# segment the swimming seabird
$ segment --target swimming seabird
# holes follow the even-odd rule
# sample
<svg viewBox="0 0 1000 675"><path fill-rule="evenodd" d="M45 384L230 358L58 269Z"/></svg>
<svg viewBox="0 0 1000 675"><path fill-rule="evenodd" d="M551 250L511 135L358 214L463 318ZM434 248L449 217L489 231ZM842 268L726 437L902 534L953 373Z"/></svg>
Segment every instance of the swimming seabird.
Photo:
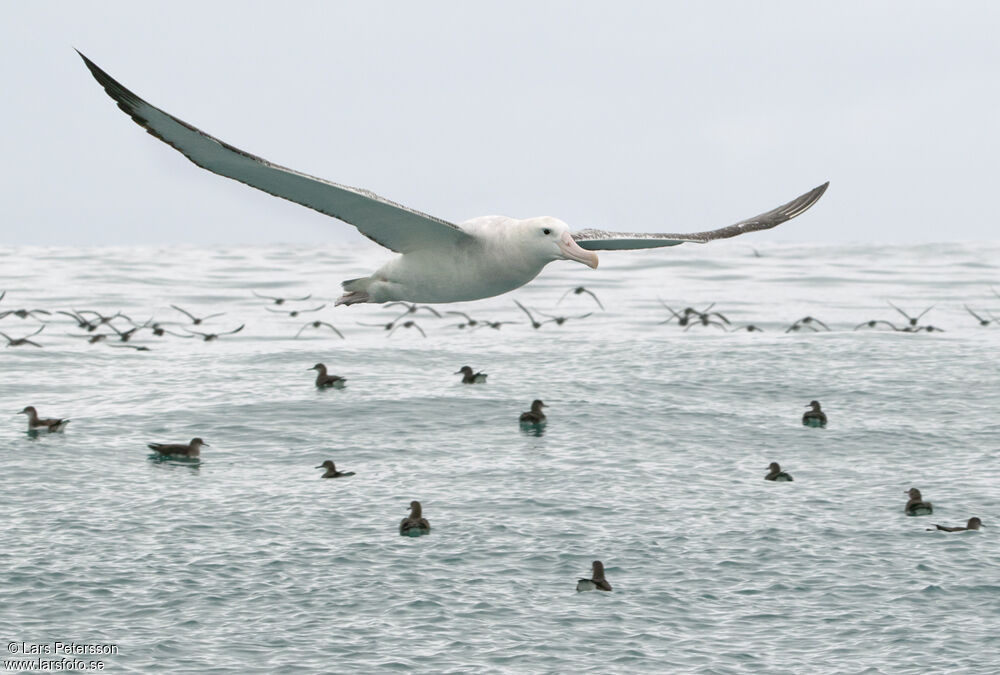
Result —
<svg viewBox="0 0 1000 675"><path fill-rule="evenodd" d="M411 501L410 506L410 515L402 519L399 526L399 534L407 536L417 536L431 533L428 519L422 517L422 508L419 501Z"/></svg>
<svg viewBox="0 0 1000 675"><path fill-rule="evenodd" d="M792 476L786 472L781 470L779 463L775 462L771 462L769 466L769 473L765 476L765 480L779 482L792 482L793 480Z"/></svg>
<svg viewBox="0 0 1000 675"><path fill-rule="evenodd" d="M325 468L326 472L320 478L332 478L347 477L355 475L355 472L343 472L337 470L333 461L331 460L326 460L320 465L314 468Z"/></svg>
<svg viewBox="0 0 1000 675"><path fill-rule="evenodd" d="M803 414L802 420L803 425L811 427L825 427L827 423L827 416L822 410L818 401L813 400L806 406L812 409Z"/></svg>
<svg viewBox="0 0 1000 675"><path fill-rule="evenodd" d="M923 502L920 490L916 488L912 488L907 491L909 498L904 509L905 515L912 516L929 515L933 513L933 508L931 502Z"/></svg>
<svg viewBox="0 0 1000 675"><path fill-rule="evenodd" d="M191 440L189 444L171 444L151 443L146 446L161 455L173 456L200 457L200 447L209 445L200 438L196 437Z"/></svg>
<svg viewBox="0 0 1000 675"><path fill-rule="evenodd" d="M252 291L253 295L259 298L272 300L274 305L280 305L290 301L292 302L303 301L310 299L312 295L311 293L301 298L287 298L260 294L255 291Z"/></svg>
<svg viewBox="0 0 1000 675"><path fill-rule="evenodd" d="M342 339L345 339L343 334L334 326L330 323L319 320L316 320L303 325L296 334L294 338L298 338L305 329L310 327L317 328L324 326L328 327Z"/></svg>
<svg viewBox="0 0 1000 675"><path fill-rule="evenodd" d="M519 420L520 424L539 425L546 423L546 416L541 410L542 407L548 407L540 400L537 399L532 402L530 411L525 412L520 415Z"/></svg>
<svg viewBox="0 0 1000 675"><path fill-rule="evenodd" d="M949 532L954 532L972 530L979 530L982 526L981 520L977 517L972 517L967 522L966 526L949 527L936 524L934 529Z"/></svg>
<svg viewBox="0 0 1000 675"><path fill-rule="evenodd" d="M28 416L28 432L44 432L53 433L63 431L70 420L61 418L39 418L35 407L31 406L27 406L18 414L24 414Z"/></svg>
<svg viewBox="0 0 1000 675"><path fill-rule="evenodd" d="M327 374L327 367L322 363L318 363L309 369L318 371L315 383L316 388L331 388L342 389L346 384L346 379L338 375L331 375Z"/></svg>
<svg viewBox="0 0 1000 675"><path fill-rule="evenodd" d="M457 224L410 209L365 190L339 185L276 165L219 140L153 106L129 91L86 57L80 54L93 76L122 110L152 135L170 145L200 167L347 222L380 245L401 254L370 275L342 282L345 292L335 304L400 302L443 303L474 300L509 292L533 280L549 262L569 259L596 269L599 260L593 250L626 250L670 246L688 242L705 242L771 228L797 216L816 203L828 186L828 182L773 210L720 229L696 233L670 234L615 232L593 229L572 233L563 221L547 216L523 219L489 215Z"/></svg>
<svg viewBox="0 0 1000 675"><path fill-rule="evenodd" d="M480 372L474 372L470 366L466 365L454 374L463 374L462 383L467 384L485 383L488 376L484 373Z"/></svg>
<svg viewBox="0 0 1000 675"><path fill-rule="evenodd" d="M8 335L6 333L0 332L0 336L6 339L7 343L6 347L13 347L25 345L27 344L41 348L41 345L29 339L39 334L44 330L45 325L42 325L34 332L24 337L18 338L12 338Z"/></svg>
<svg viewBox="0 0 1000 675"><path fill-rule="evenodd" d="M592 577L588 579L579 579L576 588L577 592L598 590L603 591L612 591L612 587L605 577L604 567L602 561L593 561L592 566Z"/></svg>

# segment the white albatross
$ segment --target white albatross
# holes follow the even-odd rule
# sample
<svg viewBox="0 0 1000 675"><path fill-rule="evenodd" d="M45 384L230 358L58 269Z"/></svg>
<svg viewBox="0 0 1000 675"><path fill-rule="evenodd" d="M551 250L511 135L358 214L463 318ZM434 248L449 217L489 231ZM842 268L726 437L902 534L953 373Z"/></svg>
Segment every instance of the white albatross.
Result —
<svg viewBox="0 0 1000 675"><path fill-rule="evenodd" d="M80 53L90 72L125 113L152 135L171 146L200 167L302 205L351 224L371 240L400 254L369 276L342 282L345 292L335 304L378 303L401 301L420 303L445 303L474 300L499 295L517 288L534 279L548 262L570 259L596 269L599 260L593 250L623 250L660 247L732 237L751 231L769 229L801 214L818 201L830 183L826 183L773 210L717 230L684 234L610 232L592 229L571 233L565 223L553 217L518 219L501 216L486 216L456 224L404 207L368 191L328 182L272 163L227 144L153 106L129 91Z"/></svg>

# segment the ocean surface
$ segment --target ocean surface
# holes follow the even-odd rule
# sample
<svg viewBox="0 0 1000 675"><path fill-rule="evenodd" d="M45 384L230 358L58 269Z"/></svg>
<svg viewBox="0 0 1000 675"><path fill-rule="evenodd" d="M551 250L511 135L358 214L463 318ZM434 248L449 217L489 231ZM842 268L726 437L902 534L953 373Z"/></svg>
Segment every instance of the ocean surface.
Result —
<svg viewBox="0 0 1000 675"><path fill-rule="evenodd" d="M58 642L115 646L114 655L61 657L102 661L106 672L149 673L611 673L1000 673L1000 321L982 327L965 308L999 315L1000 244L854 245L772 244L746 239L633 253L604 252L597 272L569 262L551 264L536 281L510 295L437 309L465 311L474 319L519 323L458 329L462 317L415 312L416 328L383 329L403 308L332 307L341 280L366 275L390 255L373 244L228 248L0 248L0 312L18 309L122 311L140 324L151 318L174 332L244 330L212 341L138 331L129 343L150 352L88 343L70 316L52 314L33 345L0 348L0 630L7 660ZM678 327L660 301L675 308L712 306L736 326L752 323L764 332L725 332L715 325ZM198 462L163 461L145 447L148 442L186 442L197 435L209 443ZM46 417L72 418L65 433L29 438L21 409L29 404ZM872 319L907 324L889 302L943 331L909 333L854 327ZM415 539L396 533L411 500L420 500L433 532ZM594 560L603 560L613 593L574 591ZM516 421L536 397L548 404L544 431L523 432ZM906 490L915 486L935 505L932 517L905 517ZM317 361L348 380L344 390L318 391L313 385ZM0 329L15 339L37 330L39 320L8 315ZM804 428L799 419L813 398L828 412L827 429ZM534 311L572 318L533 330L514 300ZM926 531L935 524L960 525L973 515L986 525L979 533ZM463 386L455 372L465 364L490 375L484 385ZM324 481L315 467L328 458L355 477ZM772 460L794 476L792 484L763 481ZM831 327L814 330L783 331L808 315ZM276 307L253 293L314 298ZM197 314L225 313L194 327L171 303ZM266 311L323 305L325 309L292 317ZM299 327L314 320L331 321L346 339L325 328ZM605 311L587 294L563 294L582 283L599 297Z"/></svg>

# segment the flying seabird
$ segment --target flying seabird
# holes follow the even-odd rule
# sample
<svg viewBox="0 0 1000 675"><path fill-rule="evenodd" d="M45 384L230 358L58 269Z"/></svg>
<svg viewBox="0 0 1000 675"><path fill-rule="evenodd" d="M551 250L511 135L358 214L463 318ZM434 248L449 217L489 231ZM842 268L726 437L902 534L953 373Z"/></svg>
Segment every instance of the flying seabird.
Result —
<svg viewBox="0 0 1000 675"><path fill-rule="evenodd" d="M327 367L322 363L318 363L307 370L317 370L317 375L315 382L315 386L320 389L327 388L343 389L346 384L346 379L338 375L331 375L327 374Z"/></svg>
<svg viewBox="0 0 1000 675"><path fill-rule="evenodd" d="M593 561L592 566L592 577L588 579L579 579L576 588L577 592L598 590L603 591L612 591L612 587L605 577L604 567L602 561Z"/></svg>
<svg viewBox="0 0 1000 675"><path fill-rule="evenodd" d="M9 315L17 316L18 318L25 319L29 317L34 318L39 321L42 321L38 317L34 316L36 314L51 315L51 313L45 310L35 310L20 309L16 310L9 310L0 312L0 319L2 319Z"/></svg>
<svg viewBox="0 0 1000 675"><path fill-rule="evenodd" d="M547 264L556 260L572 260L596 269L599 260L594 250L634 250L733 237L748 232L772 228L797 216L816 203L828 187L828 182L773 210L720 229L696 233L670 234L615 232L592 229L571 233L565 222L549 216L519 219L502 216L485 216L457 224L410 209L365 190L336 184L276 165L219 140L153 106L121 85L86 57L80 54L92 75L125 113L152 135L170 145L200 167L347 222L380 245L401 254L370 275L342 282L345 292L335 304L380 303L395 301L442 303L474 300L499 295L520 287L534 279Z"/></svg>
<svg viewBox="0 0 1000 675"><path fill-rule="evenodd" d="M448 315L455 315L464 317L465 321L461 323L454 325L460 329L464 329L466 327L474 327L478 325L479 321L474 319L467 314L463 312L459 311L446 311L445 314Z"/></svg>
<svg viewBox="0 0 1000 675"><path fill-rule="evenodd" d="M769 473L765 476L765 480L779 482L792 482L793 480L792 476L786 472L781 470L779 463L775 462L771 462L769 466Z"/></svg>
<svg viewBox="0 0 1000 675"><path fill-rule="evenodd" d="M189 444L171 444L151 443L146 446L161 455L173 456L200 457L200 447L209 445L200 438L196 437L191 440Z"/></svg>
<svg viewBox="0 0 1000 675"><path fill-rule="evenodd" d="M422 336L426 339L426 334L423 330L415 321L411 320L407 320L401 324L396 325L391 329L386 337L390 337L394 332L400 328L414 328L419 331Z"/></svg>
<svg viewBox="0 0 1000 675"><path fill-rule="evenodd" d="M426 310L434 314L437 318L441 318L442 315L435 309L427 305L418 305L414 303L410 303L398 301L390 302L384 305L385 308L389 308L395 306L402 306L407 309L397 319L408 314L413 314L422 309Z"/></svg>
<svg viewBox="0 0 1000 675"><path fill-rule="evenodd" d="M466 384L485 383L488 376L484 373L480 372L474 372L472 368L466 365L454 374L463 374L462 383Z"/></svg>
<svg viewBox="0 0 1000 675"><path fill-rule="evenodd" d="M907 319L910 327L917 327L919 319L932 309L933 309L934 305L932 305L915 317L909 316L906 312L895 305L891 301L887 301L889 305Z"/></svg>
<svg viewBox="0 0 1000 675"><path fill-rule="evenodd" d="M294 302L307 300L311 298L311 293L301 298L287 298L260 294L255 291L252 291L253 295L259 298L272 300L274 305L281 305L288 301Z"/></svg>
<svg viewBox="0 0 1000 675"><path fill-rule="evenodd" d="M933 513L932 503L928 502L923 502L920 490L916 488L910 488L907 492L909 498L904 509L905 515L912 516L929 515Z"/></svg>
<svg viewBox="0 0 1000 675"><path fill-rule="evenodd" d="M422 517L422 508L419 501L411 501L410 506L410 515L402 519L399 526L399 531L400 535L409 536L418 536L431 533L428 519Z"/></svg>
<svg viewBox="0 0 1000 675"><path fill-rule="evenodd" d="M344 472L336 470L335 463L331 460L326 460L320 465L314 468L325 468L326 472L320 478L332 478L347 477L355 475L355 472Z"/></svg>
<svg viewBox="0 0 1000 675"><path fill-rule="evenodd" d="M518 301L515 298L514 303L527 315L531 324L534 329L538 329L542 326L544 322L539 322L535 320L531 312Z"/></svg>
<svg viewBox="0 0 1000 675"><path fill-rule="evenodd" d="M547 320L542 322L543 324L552 322L559 326L571 319L582 319L591 316L594 312L589 312L584 314L572 317L556 316L539 311L537 312L541 315L547 317Z"/></svg>
<svg viewBox="0 0 1000 675"><path fill-rule="evenodd" d="M238 328L228 331L216 333L204 333L197 331L188 331L191 333L202 337L204 341L213 341L223 335L228 335L240 332L245 326L245 324L241 324Z"/></svg>
<svg viewBox="0 0 1000 675"><path fill-rule="evenodd" d="M27 406L18 414L24 414L28 416L28 432L43 432L53 433L63 431L70 420L61 418L57 419L51 418L47 418L43 419L39 418L35 407L31 406Z"/></svg>
<svg viewBox="0 0 1000 675"><path fill-rule="evenodd" d="M568 294L572 293L578 295L585 293L591 296L601 309L605 309L602 303L594 293L588 289L582 286L577 286L566 291L557 303L558 304L562 302Z"/></svg>
<svg viewBox="0 0 1000 675"><path fill-rule="evenodd" d="M532 402L530 410L521 414L519 418L519 423L527 425L540 425L546 423L546 416L540 409L547 406L540 400L537 399Z"/></svg>
<svg viewBox="0 0 1000 675"><path fill-rule="evenodd" d="M988 327L990 323L995 320L991 314L991 319L984 319L977 314L967 305L963 305L966 310L979 322L982 327Z"/></svg>
<svg viewBox="0 0 1000 675"><path fill-rule="evenodd" d="M928 527L928 531L939 530L949 532L954 532L972 530L978 530L983 526L979 517L972 517L967 522L966 526L949 527L936 524L934 530Z"/></svg>
<svg viewBox="0 0 1000 675"><path fill-rule="evenodd" d="M324 326L328 327L338 335L341 339L345 339L343 334L334 326L330 323L319 320L316 320L303 325L296 334L294 338L298 338L305 329L310 327L317 328Z"/></svg>
<svg viewBox="0 0 1000 675"><path fill-rule="evenodd" d="M900 329L890 322L883 320L870 320L857 325L854 329L856 331L864 327L872 328L876 328L878 324L885 324L889 326L893 331L900 331Z"/></svg>
<svg viewBox="0 0 1000 675"><path fill-rule="evenodd" d="M12 338L5 333L0 332L0 335L7 340L7 347L14 347L29 344L41 348L41 345L29 339L39 334L44 330L45 325L42 325L33 333L21 338Z"/></svg>
<svg viewBox="0 0 1000 675"><path fill-rule="evenodd" d="M62 314L71 317L76 321L79 328L87 330L89 332L93 332L100 324L86 319L81 315L74 311L57 310L55 314Z"/></svg>
<svg viewBox="0 0 1000 675"><path fill-rule="evenodd" d="M827 416L822 410L818 401L812 400L806 407L812 408L802 416L802 422L804 426L815 427L825 427L827 423Z"/></svg>
<svg viewBox="0 0 1000 675"><path fill-rule="evenodd" d="M266 310L273 313L277 313L286 314L292 318L297 317L301 313L309 313L319 311L326 307L326 303L311 309L280 310L273 309L270 307L265 307Z"/></svg>
<svg viewBox="0 0 1000 675"><path fill-rule="evenodd" d="M190 318L193 325L200 325L204 321L216 317L224 315L226 313L218 313L212 314L202 317L197 317L189 312L175 305L171 304L170 307L184 314Z"/></svg>

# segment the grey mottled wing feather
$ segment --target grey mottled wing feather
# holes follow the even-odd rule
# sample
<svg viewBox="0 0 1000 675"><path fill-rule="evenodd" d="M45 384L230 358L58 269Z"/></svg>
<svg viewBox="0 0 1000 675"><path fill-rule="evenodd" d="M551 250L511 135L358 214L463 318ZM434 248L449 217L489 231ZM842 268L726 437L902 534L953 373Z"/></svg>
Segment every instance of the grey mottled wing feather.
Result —
<svg viewBox="0 0 1000 675"><path fill-rule="evenodd" d="M116 81L85 56L80 54L91 73L120 108L149 133L177 150L198 166L220 175L239 181L268 193L300 204L353 225L363 234L383 246L400 253L454 243L471 236L456 225L394 203L366 190L336 184L277 165L227 144L149 104Z"/></svg>
<svg viewBox="0 0 1000 675"><path fill-rule="evenodd" d="M827 189L829 181L787 203L770 211L723 228L703 232L683 234L614 232L592 229L588 229L572 234L573 239L584 249L593 250L627 250L671 246L687 242L703 243L717 239L730 238L749 232L772 228L801 214L815 204Z"/></svg>

